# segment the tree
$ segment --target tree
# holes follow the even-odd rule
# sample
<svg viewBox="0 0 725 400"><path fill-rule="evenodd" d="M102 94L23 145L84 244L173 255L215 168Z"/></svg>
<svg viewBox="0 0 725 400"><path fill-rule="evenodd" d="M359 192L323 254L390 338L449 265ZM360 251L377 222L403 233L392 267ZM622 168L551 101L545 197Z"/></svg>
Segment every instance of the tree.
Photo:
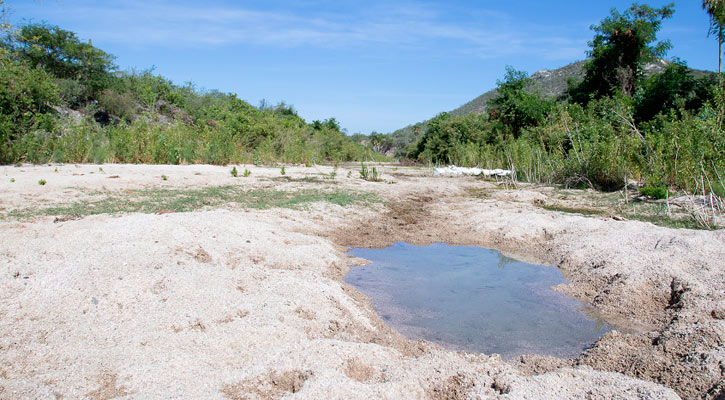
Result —
<svg viewBox="0 0 725 400"><path fill-rule="evenodd" d="M58 102L58 89L53 82L53 78L44 71L36 68L30 68L25 64L16 62L8 58L0 57L0 163L16 161L12 147L15 142L33 129L48 131L52 130L52 113L51 106Z"/></svg>
<svg viewBox="0 0 725 400"><path fill-rule="evenodd" d="M108 86L112 77L110 72L116 68L113 62L114 57L95 47L90 43L82 43L73 32L64 30L56 26L50 26L43 24L30 24L22 27L15 40L19 57L27 62L34 68L42 68L47 72L60 79L70 79L79 81L89 89L90 95L100 92Z"/></svg>
<svg viewBox="0 0 725 400"><path fill-rule="evenodd" d="M635 118L637 122L648 121L655 117L658 113L668 113L672 110L678 111L682 109L692 111L700 109L711 97L713 87L716 83L713 75L707 75L697 79L693 77L685 62L675 58L672 63L668 64L663 73L654 75L648 79L642 86L644 90L636 96L636 107Z"/></svg>
<svg viewBox="0 0 725 400"><path fill-rule="evenodd" d="M629 96L633 95L642 76L643 66L664 56L671 47L669 40L655 42L663 20L671 17L674 12L672 4L657 8L635 3L621 15L616 9L612 9L609 16L598 25L594 25L590 28L596 32L594 39L588 43L591 50L587 53L590 59L585 66L585 75L583 81L569 89L569 94L574 102L585 104L591 99L609 96L616 92Z"/></svg>
<svg viewBox="0 0 725 400"><path fill-rule="evenodd" d="M510 128L511 132L515 138L518 138L522 129L531 126L535 126L542 122L552 108L552 102L542 98L537 94L525 91L532 83L525 71L518 71L507 65L504 81L497 81L498 87L498 96L489 102L490 114L491 119L497 121Z"/></svg>
<svg viewBox="0 0 725 400"><path fill-rule="evenodd" d="M716 35L718 39L718 73L722 73L722 45L725 38L724 25L725 27L725 0L703 0L703 9L705 9L710 16L710 25L708 35Z"/></svg>
<svg viewBox="0 0 725 400"><path fill-rule="evenodd" d="M393 145L392 138L388 135L380 133L373 131L369 136L369 143L374 152L385 153L391 149Z"/></svg>
<svg viewBox="0 0 725 400"><path fill-rule="evenodd" d="M8 11L5 5L4 6L4 1L0 0L0 58L8 57L9 38L12 28L11 24L7 21L7 17Z"/></svg>

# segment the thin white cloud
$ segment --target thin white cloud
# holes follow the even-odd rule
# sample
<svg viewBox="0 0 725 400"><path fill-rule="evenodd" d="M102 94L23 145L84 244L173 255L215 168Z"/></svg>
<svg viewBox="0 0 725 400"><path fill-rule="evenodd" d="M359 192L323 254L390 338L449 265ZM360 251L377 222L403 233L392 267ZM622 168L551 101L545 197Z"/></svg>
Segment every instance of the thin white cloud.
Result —
<svg viewBox="0 0 725 400"><path fill-rule="evenodd" d="M99 5L63 5L65 15L74 15L81 19L96 40L109 41L135 46L189 47L248 45L272 46L285 48L303 46L352 49L373 46L387 46L404 49L429 49L434 41L452 41L449 50L472 54L482 58L491 58L522 54L528 54L550 58L557 56L569 57L574 53L583 54L585 42L576 42L554 34L542 35L539 29L533 30L516 26L511 17L502 13L479 10L476 16L480 23L468 24L446 20L439 9L424 5L376 5L352 15L345 13L323 13L312 19L289 12L253 10L242 7L196 5L173 3L166 1L141 1L135 0ZM99 21L103 25L87 26L88 20Z"/></svg>

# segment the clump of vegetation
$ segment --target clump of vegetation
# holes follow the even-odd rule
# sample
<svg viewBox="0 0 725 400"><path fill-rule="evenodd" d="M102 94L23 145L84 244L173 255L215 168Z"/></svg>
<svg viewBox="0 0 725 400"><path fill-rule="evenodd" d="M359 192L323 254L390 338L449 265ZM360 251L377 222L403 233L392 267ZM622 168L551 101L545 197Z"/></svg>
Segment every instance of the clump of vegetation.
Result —
<svg viewBox="0 0 725 400"><path fill-rule="evenodd" d="M164 181L167 181L168 179L169 178L165 175L161 175L161 179Z"/></svg>
<svg viewBox="0 0 725 400"><path fill-rule="evenodd" d="M40 179L38 182L39 185L43 186L47 183L45 179Z"/></svg>
<svg viewBox="0 0 725 400"><path fill-rule="evenodd" d="M584 76L580 81L570 81L568 92L560 99L545 98L533 89L533 82L525 73L509 67L485 113L458 115L442 113L418 129L418 140L408 147L407 157L422 163L513 169L517 179L524 181L562 184L568 187L590 187L605 191L622 190L630 179L648 183L650 194L655 197L677 190L717 194L719 177L725 175L725 137L721 123L725 118L725 92L714 74L703 73L697 78L680 59L665 63L660 59L671 46L667 40L658 41L657 36L663 20L672 16L673 6L657 8L636 4L621 13L615 10L598 25L594 25L595 37L590 43L590 58L584 65ZM645 77L645 67L653 65L662 71Z"/></svg>
<svg viewBox="0 0 725 400"><path fill-rule="evenodd" d="M118 71L113 56L77 37L75 33L47 24L31 23L20 27L4 27L0 41L0 89L0 163L26 162L99 163L111 162L176 164L185 163L231 164L252 163L259 165L279 162L311 164L309 160L331 162L385 158L367 147L348 139L334 118L306 123L293 108L283 102L273 107L264 103L254 107L233 94L199 90L191 84L179 86L151 71ZM76 111L80 118L71 117L70 109Z"/></svg>
<svg viewBox="0 0 725 400"><path fill-rule="evenodd" d="M244 172L243 173L243 177L249 177L251 175L251 171L245 168Z"/></svg>
<svg viewBox="0 0 725 400"><path fill-rule="evenodd" d="M236 178L238 176L238 172L235 165L234 167L233 165L233 167L230 172L232 176Z"/></svg>
<svg viewBox="0 0 725 400"><path fill-rule="evenodd" d="M360 175L361 178L367 181L378 182L382 180L381 175L375 166L370 168L363 162L361 162L361 166Z"/></svg>
<svg viewBox="0 0 725 400"><path fill-rule="evenodd" d="M15 181L15 178L11 178L10 181L12 183L16 182Z"/></svg>
<svg viewBox="0 0 725 400"><path fill-rule="evenodd" d="M640 188L640 194L644 196L650 197L656 199L664 199L668 197L669 192L666 187L658 186L648 186Z"/></svg>
<svg viewBox="0 0 725 400"><path fill-rule="evenodd" d="M282 166L280 172L280 173L282 176L286 175L285 166Z"/></svg>

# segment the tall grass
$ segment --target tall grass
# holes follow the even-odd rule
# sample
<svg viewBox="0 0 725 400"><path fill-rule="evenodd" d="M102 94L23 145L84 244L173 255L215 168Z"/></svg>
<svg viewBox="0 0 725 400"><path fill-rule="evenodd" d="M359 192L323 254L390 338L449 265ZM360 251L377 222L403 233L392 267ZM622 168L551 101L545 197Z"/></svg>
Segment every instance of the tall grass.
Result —
<svg viewBox="0 0 725 400"><path fill-rule="evenodd" d="M316 132L303 128L279 130L273 125L268 137L256 143L249 143L248 138L226 126L213 127L208 125L192 126L179 122L168 125L162 125L146 119L138 119L131 124L103 127L92 121L85 121L77 125L65 120L56 133L36 132L27 134L14 144L15 154L22 154L22 159L29 162L100 163L109 162L163 164L179 164L202 163L222 165L232 163L251 163L255 160L264 164L284 163L337 162L370 159L382 160L386 157L374 153L364 146L350 141L332 132Z"/></svg>
<svg viewBox="0 0 725 400"><path fill-rule="evenodd" d="M646 186L664 187L690 192L723 193L721 179L725 174L725 133L722 129L722 105L706 106L694 114L683 110L676 115L660 115L652 121L638 125L633 121L631 105L620 99L607 98L593 102L586 108L576 105L559 105L541 124L523 130L519 137L515 138L489 120L486 115L449 116L433 121L422 140L415 145L409 154L423 162L437 164L452 163L461 166L478 166L488 168L514 168L519 181L558 183L571 187L591 187L607 191L619 190L626 184L626 180L635 180ZM703 186L702 181L711 183Z"/></svg>

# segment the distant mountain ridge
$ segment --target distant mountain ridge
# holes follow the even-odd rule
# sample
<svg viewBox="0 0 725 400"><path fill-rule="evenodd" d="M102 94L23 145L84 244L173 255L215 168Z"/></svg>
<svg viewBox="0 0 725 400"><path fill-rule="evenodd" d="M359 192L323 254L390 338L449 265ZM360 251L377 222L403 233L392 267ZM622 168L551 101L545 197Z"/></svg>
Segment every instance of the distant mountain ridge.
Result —
<svg viewBox="0 0 725 400"><path fill-rule="evenodd" d="M584 67L587 60L575 62L554 70L540 70L531 75L530 79L535 83L526 90L538 93L544 97L557 98L565 94L570 79L579 80L584 77ZM399 152L409 144L415 142L425 131L429 119L397 130L390 134L393 144L392 149L386 153L390 156L400 156ZM459 107L447 113L454 115L463 115L473 113L483 113L487 111L488 103L498 95L497 89L488 91ZM663 72L669 61L660 60L645 66L645 74L649 76ZM693 77L697 78L704 75L713 74L713 72L694 69L690 69Z"/></svg>
<svg viewBox="0 0 725 400"><path fill-rule="evenodd" d="M540 70L531 75L530 79L535 83L527 89L533 92L537 92L544 97L558 97L565 93L568 79L581 79L584 75L583 67L587 61L578 61L555 70ZM482 113L487 111L487 103L498 95L498 89L493 89L479 96L467 103L449 112L451 115L463 115L471 113Z"/></svg>

